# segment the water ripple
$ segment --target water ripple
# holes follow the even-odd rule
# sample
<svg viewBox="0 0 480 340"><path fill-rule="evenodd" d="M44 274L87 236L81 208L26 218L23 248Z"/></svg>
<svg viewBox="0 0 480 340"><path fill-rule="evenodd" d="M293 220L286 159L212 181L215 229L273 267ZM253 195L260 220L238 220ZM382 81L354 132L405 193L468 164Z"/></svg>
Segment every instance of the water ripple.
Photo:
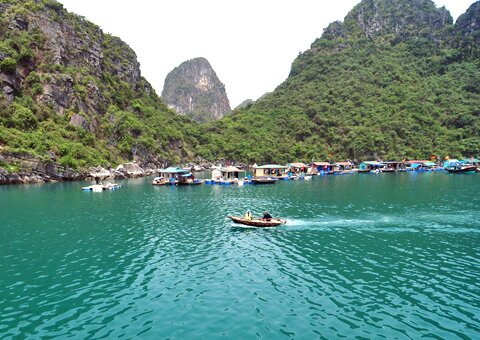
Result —
<svg viewBox="0 0 480 340"><path fill-rule="evenodd" d="M337 176L317 178L310 182L283 182L263 187L232 187L206 186L195 188L153 187L144 179L127 181L120 191L89 195L79 191L75 183L31 188L1 188L0 206L5 207L0 218L0 288L0 335L1 339L50 337L101 338L215 338L219 337L298 338L476 338L480 332L479 236L480 198L471 197L468 205L460 197L480 188L479 176L412 176L401 174L397 176ZM234 228L225 215L242 213L248 209L259 215L264 209L288 219L287 225L267 230ZM34 208L18 213L24 204Z"/></svg>

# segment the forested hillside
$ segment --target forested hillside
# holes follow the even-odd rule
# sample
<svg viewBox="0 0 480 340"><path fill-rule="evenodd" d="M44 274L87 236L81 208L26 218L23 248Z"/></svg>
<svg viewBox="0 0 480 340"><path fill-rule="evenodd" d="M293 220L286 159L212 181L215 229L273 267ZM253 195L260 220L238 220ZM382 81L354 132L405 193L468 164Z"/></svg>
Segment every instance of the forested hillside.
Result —
<svg viewBox="0 0 480 340"><path fill-rule="evenodd" d="M252 162L285 162L290 160L383 158L388 159L423 158L435 155L442 157L479 155L480 151L480 109L479 14L480 2L474 3L455 25L446 8L437 8L431 0L364 0L351 11L342 22L335 22L325 29L323 35L293 62L289 78L273 92L246 108L236 110L234 114L207 126L209 143L202 151L206 157L221 157Z"/></svg>
<svg viewBox="0 0 480 340"><path fill-rule="evenodd" d="M118 38L102 32L99 27L83 18L67 12L60 3L53 0L0 0L0 78L3 92L0 101L0 166L13 173L32 163L55 163L77 170L92 165L114 166L127 160L136 160L143 164L181 161L193 158L195 154L197 128L188 118L179 116L165 106L150 85L142 76L134 51Z"/></svg>
<svg viewBox="0 0 480 340"><path fill-rule="evenodd" d="M169 110L141 74L134 51L118 38L108 35L84 18L68 12L55 0L0 0L0 78L2 85L0 100L0 171L17 172L32 163L46 164L53 163L75 169L98 165L113 166L128 160L136 160L142 165L174 164L201 158L214 161L221 158L252 163L343 159L360 160L370 158L394 159L457 156L478 156L480 152L480 2L476 2L454 23L446 8L437 8L431 0L364 0L349 13L342 22L333 22L315 42L293 62L289 77L272 92L217 121L200 125Z"/></svg>

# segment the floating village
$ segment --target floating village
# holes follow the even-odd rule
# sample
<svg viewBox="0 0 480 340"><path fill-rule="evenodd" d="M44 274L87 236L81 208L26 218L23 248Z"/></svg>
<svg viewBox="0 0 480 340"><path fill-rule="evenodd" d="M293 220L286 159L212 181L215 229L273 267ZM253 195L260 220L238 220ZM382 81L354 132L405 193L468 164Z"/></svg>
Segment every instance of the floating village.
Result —
<svg viewBox="0 0 480 340"><path fill-rule="evenodd" d="M312 162L308 164L298 162L284 165L274 164L259 165L255 164L249 167L235 165L213 166L209 169L212 174L210 179L199 179L195 177L194 170L201 171L205 169L197 167L170 167L159 170L159 175L152 180L152 185L198 185L202 184L235 185L242 186L246 184L273 184L280 180L310 180L313 176L359 174L372 174L406 172L424 172L441 171L447 173L473 173L480 172L480 160L475 158L461 160L453 159L439 163L428 160L390 161L366 161L356 165L352 161L334 162ZM247 175L247 169L251 171L251 175Z"/></svg>
<svg viewBox="0 0 480 340"><path fill-rule="evenodd" d="M285 165L271 164L249 166L225 163L224 165L212 165L208 167L191 164L187 166L171 166L158 170L157 176L152 180L152 185L157 186L173 185L178 186L219 185L234 185L243 186L249 184L258 185L273 184L281 180L311 180L313 176L367 174L375 174L405 172L413 173L430 172L443 172L449 174L471 174L480 172L480 160L475 158L467 159L447 159L442 162L430 160L377 161L366 161L356 165L353 161L330 162L313 162L306 164L301 162L289 163ZM82 191L92 191L96 192L119 189L121 185L114 183L103 183L103 179L107 178L109 173L99 173L90 177L96 179L96 184L90 186L82 187ZM196 174L211 170L211 178L200 178Z"/></svg>

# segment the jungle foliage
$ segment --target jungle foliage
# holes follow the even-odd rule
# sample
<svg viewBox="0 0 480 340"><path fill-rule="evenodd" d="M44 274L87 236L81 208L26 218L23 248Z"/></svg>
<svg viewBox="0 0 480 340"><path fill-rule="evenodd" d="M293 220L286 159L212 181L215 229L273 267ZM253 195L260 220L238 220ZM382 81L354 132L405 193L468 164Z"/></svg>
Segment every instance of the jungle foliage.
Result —
<svg viewBox="0 0 480 340"><path fill-rule="evenodd" d="M209 145L199 151L206 157L225 158L250 162L276 162L342 159L379 159L429 158L432 154L440 157L478 155L480 151L480 59L463 52L470 49L458 40L464 41L461 34L455 32L449 13L444 24L419 31L425 17L445 16L430 0L408 1L362 1L346 18L344 23L335 22L327 29L322 37L314 42L309 50L299 55L293 64L288 79L271 93L244 109L238 109L230 116L206 126ZM387 24L370 35L368 23L383 15ZM392 34L396 29L401 35ZM412 2L421 8L413 8ZM471 34L467 40L473 41Z"/></svg>
<svg viewBox="0 0 480 340"><path fill-rule="evenodd" d="M293 62L289 77L272 92L220 120L200 125L168 109L145 79L140 76L135 53L119 39L103 33L97 26L78 16L65 11L60 3L53 0L0 0L0 77L12 90L3 89L4 97L0 101L0 153L32 155L47 162L54 160L63 165L78 169L95 165L107 166L138 158L146 162L167 162L171 164L202 158L213 161L221 158L252 163L347 159L361 160L377 158L390 159L442 157L478 156L480 148L480 90L479 33L458 30L445 9L437 9L431 0L364 0L341 22L332 23L312 45ZM47 20L68 28L79 37L66 53L68 60L58 60L50 37L43 31L27 25L33 21ZM471 30L470 20L478 19L478 8L460 21L465 29ZM83 116L85 127L72 126L71 118ZM96 52L91 46L97 46L103 56L95 60Z"/></svg>
<svg viewBox="0 0 480 340"><path fill-rule="evenodd" d="M34 157L45 162L54 161L62 165L77 169L98 165L113 166L139 157L143 162L177 162L194 157L194 146L198 144L196 123L175 114L165 106L145 78L132 76L139 71L135 53L120 39L102 32L99 27L81 17L66 11L61 4L53 0L0 0L0 76L5 86L10 86L13 99L7 100L6 93L0 100L0 154ZM73 115L79 115L85 119L85 127L76 127L70 123ZM56 41L57 37L63 34L63 30L69 30L74 38L66 36ZM57 53L66 48L60 58ZM63 39L65 46L59 47ZM97 54L102 57L95 61ZM37 25L43 25L43 31Z"/></svg>

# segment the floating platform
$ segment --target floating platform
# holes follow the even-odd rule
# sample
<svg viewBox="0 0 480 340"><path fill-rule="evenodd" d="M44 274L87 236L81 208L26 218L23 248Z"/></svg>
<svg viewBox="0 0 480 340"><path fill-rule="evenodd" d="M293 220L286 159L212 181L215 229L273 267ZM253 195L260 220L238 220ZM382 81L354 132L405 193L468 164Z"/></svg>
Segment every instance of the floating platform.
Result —
<svg viewBox="0 0 480 340"><path fill-rule="evenodd" d="M82 191L89 192L101 192L107 190L116 190L122 187L121 186L120 184L112 183L109 183L105 184L97 184L85 187L82 187Z"/></svg>

